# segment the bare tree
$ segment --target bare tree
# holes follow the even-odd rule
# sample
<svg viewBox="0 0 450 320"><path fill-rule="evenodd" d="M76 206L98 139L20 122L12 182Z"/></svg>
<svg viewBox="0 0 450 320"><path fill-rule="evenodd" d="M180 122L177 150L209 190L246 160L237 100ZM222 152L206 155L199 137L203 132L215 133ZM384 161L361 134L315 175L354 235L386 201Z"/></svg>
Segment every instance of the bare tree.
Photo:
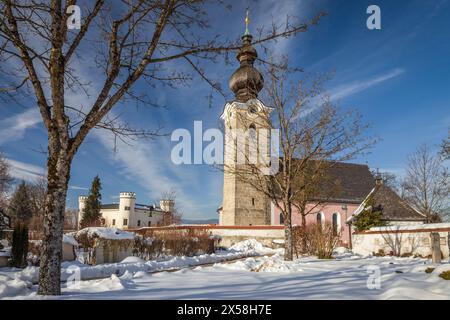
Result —
<svg viewBox="0 0 450 320"><path fill-rule="evenodd" d="M450 177L448 169L444 166L443 159L438 155L433 155L428 146L424 144L417 149L408 159L408 165L406 169L406 175L403 182L404 193L404 197L408 203L420 212L426 215L428 223L437 222L441 221L445 214L449 206L450 190Z"/></svg>
<svg viewBox="0 0 450 320"><path fill-rule="evenodd" d="M47 180L43 177L38 179L32 183L28 184L28 188L32 204L33 210L33 214L29 224L29 228L30 232L32 232L35 239L42 239L44 234L44 230L43 226L44 216L45 201L47 189Z"/></svg>
<svg viewBox="0 0 450 320"><path fill-rule="evenodd" d="M67 230L76 230L77 228L77 222L78 214L78 210L74 209L66 209L64 219L64 229Z"/></svg>
<svg viewBox="0 0 450 320"><path fill-rule="evenodd" d="M235 41L228 41L217 35L207 40L204 32L209 28L208 13L205 9L206 0L140 0L118 1L107 0L83 1L69 0L33 1L5 0L0 3L0 58L5 68L1 70L1 76L9 83L0 90L4 98L19 99L21 95L28 95L38 107L48 136L47 187L44 215L44 237L41 260L38 293L46 295L60 295L60 274L64 212L71 165L75 155L88 134L94 128L109 129L119 139L155 136L159 130L137 130L109 113L115 105L132 100L139 104L154 105L155 99L136 87L136 83L175 85L191 79L190 75L177 71L171 73L168 63L176 60L183 61L216 91L221 91L217 83L208 78L201 65L201 61L214 61L218 56L238 49L240 45ZM291 22L288 18L282 23L274 23L268 32L261 31L254 43L259 44L282 37L292 36L308 29L308 24ZM88 57L97 64L91 72L101 89L93 95L89 90L90 83L81 77L77 68ZM83 10L83 19L80 30L68 29L68 20L72 20L73 6L78 4ZM89 97L85 103L75 102L70 106L69 93L85 94ZM316 23L321 14L310 22ZM219 0L215 4L226 6Z"/></svg>
<svg viewBox="0 0 450 320"><path fill-rule="evenodd" d="M263 101L273 109L272 116L263 113L256 119L249 120L245 117L240 121L251 131L250 122L255 123L257 128L279 128L279 146L281 155L279 159L271 159L271 161L279 161L279 173L271 175L265 172L264 161L251 161L251 144L242 144L237 146L237 153L244 155L246 161L245 165L225 166L225 170L233 172L237 177L265 195L280 211L284 221L285 231L285 260L293 260L292 231L292 212L295 207L299 208L303 215L306 215L306 203L318 194L317 189L312 185L321 179L325 179L325 171L340 161L348 160L363 152L374 143L374 139L365 136L366 125L362 124L360 117L354 110L342 111L332 103L328 97L324 96L322 87L323 79L320 77L311 81L306 78L296 83L289 82L289 68L280 69L269 68L268 73L269 80L265 87L265 94ZM265 153L263 148L257 153ZM253 133L249 133L249 142Z"/></svg>
<svg viewBox="0 0 450 320"><path fill-rule="evenodd" d="M445 139L442 143L442 147L441 145L442 150L441 151L442 157L446 160L450 160L450 130L449 130L447 139Z"/></svg>
<svg viewBox="0 0 450 320"><path fill-rule="evenodd" d="M4 209L5 210L7 203L6 194L9 189L11 183L13 179L12 178L10 174L10 167L6 159L2 153L0 153L0 209Z"/></svg>

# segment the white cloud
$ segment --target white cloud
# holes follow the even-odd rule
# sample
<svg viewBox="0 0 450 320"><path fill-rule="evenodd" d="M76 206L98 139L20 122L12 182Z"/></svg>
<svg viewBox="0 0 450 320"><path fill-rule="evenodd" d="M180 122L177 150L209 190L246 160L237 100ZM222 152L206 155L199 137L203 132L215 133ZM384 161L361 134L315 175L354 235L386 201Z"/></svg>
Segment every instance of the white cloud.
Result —
<svg viewBox="0 0 450 320"><path fill-rule="evenodd" d="M46 169L42 168L42 167L23 162L10 159L6 159L10 167L10 172L11 176L19 180L22 180L30 182L35 182L46 175Z"/></svg>
<svg viewBox="0 0 450 320"><path fill-rule="evenodd" d="M396 77L404 73L404 70L398 68L393 70L392 70L387 73L368 79L361 81L357 81L352 83L339 86L335 88L330 91L330 96L331 100L335 100L344 98L355 94L365 90L382 83L386 81Z"/></svg>
<svg viewBox="0 0 450 320"><path fill-rule="evenodd" d="M69 189L76 190L84 190L86 191L90 189L86 187L77 186L73 185L74 186L69 186Z"/></svg>
<svg viewBox="0 0 450 320"><path fill-rule="evenodd" d="M24 112L7 118L0 121L0 145L13 141L21 140L24 136L27 129L34 128L41 122L41 118L39 112L37 108L30 108Z"/></svg>
<svg viewBox="0 0 450 320"><path fill-rule="evenodd" d="M278 0L266 1L255 6L250 6L250 33L256 34L256 29L263 27L266 32L270 30L272 22L281 26L281 30L285 27L286 19L288 16L291 24L292 23L306 22L306 20L312 17L311 6L304 2L296 0L285 0L281 1ZM299 38L303 35L299 35L294 37L280 38L275 42L268 43L267 46L273 55L277 57L288 54L290 50L292 43L300 41ZM256 10L256 14L252 12Z"/></svg>
<svg viewBox="0 0 450 320"><path fill-rule="evenodd" d="M187 213L198 210L198 206L193 203L193 199L186 194L186 190L189 190L189 185L196 183L195 172L181 169L172 163L170 157L170 144L164 144L161 140L157 141L139 140L133 141L131 145L117 141L118 145L114 153L114 137L109 131L103 130L94 130L93 134L107 150L111 151L110 157L115 164L121 168L119 172L121 175L129 178L146 190L149 201L157 201L162 192L173 189L176 190L176 197L180 207Z"/></svg>

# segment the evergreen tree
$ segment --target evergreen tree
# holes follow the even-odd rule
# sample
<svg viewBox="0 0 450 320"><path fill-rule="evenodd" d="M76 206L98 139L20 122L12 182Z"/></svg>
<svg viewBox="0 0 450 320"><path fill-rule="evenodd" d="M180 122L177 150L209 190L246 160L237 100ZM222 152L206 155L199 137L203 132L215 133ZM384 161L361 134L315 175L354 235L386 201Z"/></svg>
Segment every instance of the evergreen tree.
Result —
<svg viewBox="0 0 450 320"><path fill-rule="evenodd" d="M33 206L32 201L29 190L29 186L23 181L16 189L9 204L8 209L8 213L11 218L19 222L23 222L27 225L33 214Z"/></svg>
<svg viewBox="0 0 450 320"><path fill-rule="evenodd" d="M26 266L26 259L28 252L28 228L25 223L17 221L15 225L12 238L12 247L11 251L12 265L19 268Z"/></svg>
<svg viewBox="0 0 450 320"><path fill-rule="evenodd" d="M382 219L382 209L380 206L376 206L372 197L370 197L367 201L364 208L362 212L354 218L353 222L354 228L355 226L356 231L362 231L367 230L373 227L383 226L387 224Z"/></svg>
<svg viewBox="0 0 450 320"><path fill-rule="evenodd" d="M83 211L81 223L80 222L81 227L98 226L100 225L101 213L100 214L101 198L101 182L98 175L94 177L90 190L89 195L86 201L85 206Z"/></svg>

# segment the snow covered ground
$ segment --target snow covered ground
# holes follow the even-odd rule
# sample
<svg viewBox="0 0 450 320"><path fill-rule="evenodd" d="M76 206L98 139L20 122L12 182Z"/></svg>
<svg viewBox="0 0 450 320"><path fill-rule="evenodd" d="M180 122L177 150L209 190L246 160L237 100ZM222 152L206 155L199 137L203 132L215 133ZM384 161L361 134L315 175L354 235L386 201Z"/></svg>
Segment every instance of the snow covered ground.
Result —
<svg viewBox="0 0 450 320"><path fill-rule="evenodd" d="M334 260L321 260L311 257L304 257L291 262L284 262L280 251L271 256L256 256L229 263L222 262L212 265L186 268L173 272L150 273L145 269L139 270L133 267L123 269L119 276L114 273L107 278L77 282L73 285L63 284L63 295L55 299L450 299L450 281L443 280L438 276L442 271L450 270L450 263L444 263L428 275L424 270L431 266L430 261L425 259L385 257L363 257L352 254L343 250L339 250ZM7 299L45 299L36 295L37 286L30 284L18 270L0 270L0 297L7 276L11 284L5 286L3 297ZM239 243L235 248L247 253L257 251L266 254L275 252L255 243ZM145 263L134 258L128 258L122 263L132 266ZM379 272L379 288L376 276ZM236 253L240 251L229 251Z"/></svg>

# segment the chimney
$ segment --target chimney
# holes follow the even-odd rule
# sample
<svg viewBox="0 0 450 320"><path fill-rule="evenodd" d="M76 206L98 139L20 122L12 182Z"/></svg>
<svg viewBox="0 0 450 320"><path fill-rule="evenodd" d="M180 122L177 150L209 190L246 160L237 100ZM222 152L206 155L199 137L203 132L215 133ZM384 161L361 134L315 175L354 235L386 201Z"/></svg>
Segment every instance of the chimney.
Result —
<svg viewBox="0 0 450 320"><path fill-rule="evenodd" d="M375 179L375 185L377 186L381 186L383 183L382 175L380 173L378 167L376 172Z"/></svg>

